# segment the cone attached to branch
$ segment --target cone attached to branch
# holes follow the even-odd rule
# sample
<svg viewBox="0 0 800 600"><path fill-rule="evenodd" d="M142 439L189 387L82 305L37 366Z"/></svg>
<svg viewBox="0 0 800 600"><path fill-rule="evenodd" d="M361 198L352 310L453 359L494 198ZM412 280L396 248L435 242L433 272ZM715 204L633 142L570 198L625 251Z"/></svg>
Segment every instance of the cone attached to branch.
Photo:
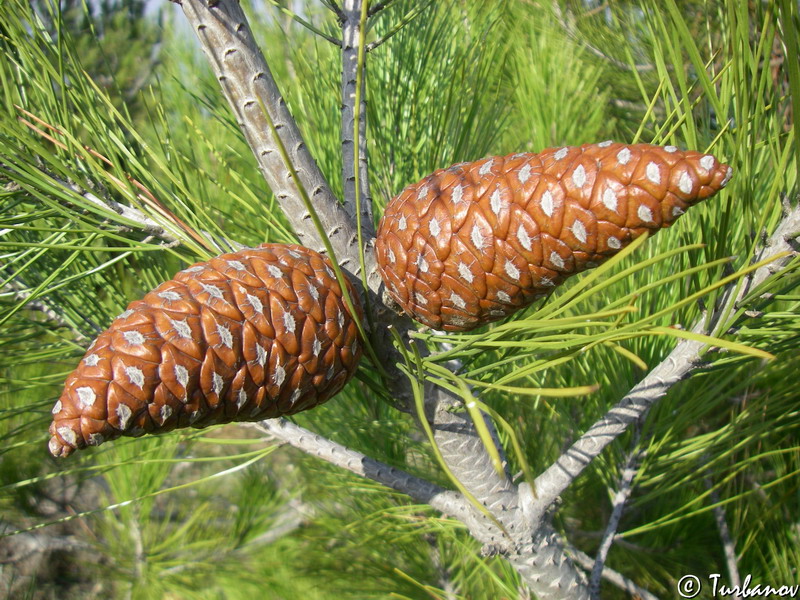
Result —
<svg viewBox="0 0 800 600"><path fill-rule="evenodd" d="M200 427L233 421L253 421L297 413L325 402L340 391L356 370L361 351L356 322L362 315L357 293L348 281L348 293L359 315L350 314L328 258L298 245L267 244L260 247L226 254L183 270L138 301L133 302L91 346L74 372L66 380L64 391L53 409L49 449L54 456L67 456L75 450L119 437L158 433L189 426Z"/></svg>
<svg viewBox="0 0 800 600"><path fill-rule="evenodd" d="M569 276L600 264L646 231L654 232L673 223L688 207L716 193L729 182L733 170L710 155L644 144L628 145L608 142L550 149L537 154L523 153L458 164L438 171L402 191L387 206L378 231L376 249L379 268L389 294L413 318L435 329L465 331L505 317L546 295Z"/></svg>

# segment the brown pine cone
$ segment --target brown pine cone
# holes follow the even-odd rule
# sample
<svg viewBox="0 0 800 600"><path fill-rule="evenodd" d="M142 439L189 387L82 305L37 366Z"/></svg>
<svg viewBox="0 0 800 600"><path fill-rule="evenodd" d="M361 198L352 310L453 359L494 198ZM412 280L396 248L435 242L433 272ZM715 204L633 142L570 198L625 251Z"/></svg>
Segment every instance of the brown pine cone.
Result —
<svg viewBox="0 0 800 600"><path fill-rule="evenodd" d="M523 153L458 164L438 171L402 191L387 206L378 230L376 249L379 267L389 295L412 317L436 330L465 331L504 317L546 295L569 276L600 264L647 230L670 226L689 206L716 193L729 182L733 170L710 155L644 144L628 145L609 142L548 149L538 154Z"/></svg>
<svg viewBox="0 0 800 600"><path fill-rule="evenodd" d="M355 371L361 353L356 322L348 310L328 258L298 245L266 244L258 248L229 253L185 269L141 299L132 303L92 344L75 371L66 379L64 391L52 411L50 451L54 456L67 456L75 450L120 437L166 432L181 427L201 427L233 421L252 421L292 414L315 407L338 393ZM358 295L348 281L349 295L363 319Z"/></svg>

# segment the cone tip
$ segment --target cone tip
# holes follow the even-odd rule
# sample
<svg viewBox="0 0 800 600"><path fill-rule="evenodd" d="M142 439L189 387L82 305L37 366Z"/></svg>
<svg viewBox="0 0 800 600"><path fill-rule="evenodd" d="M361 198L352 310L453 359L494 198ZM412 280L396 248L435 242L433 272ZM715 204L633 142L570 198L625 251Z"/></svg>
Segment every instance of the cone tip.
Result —
<svg viewBox="0 0 800 600"><path fill-rule="evenodd" d="M64 443L55 434L49 439L48 448L51 454L52 455L57 458L67 458L75 449Z"/></svg>
<svg viewBox="0 0 800 600"><path fill-rule="evenodd" d="M730 165L722 164L720 171L724 174L722 179L719 185L720 188L724 188L730 181L733 175L733 169Z"/></svg>

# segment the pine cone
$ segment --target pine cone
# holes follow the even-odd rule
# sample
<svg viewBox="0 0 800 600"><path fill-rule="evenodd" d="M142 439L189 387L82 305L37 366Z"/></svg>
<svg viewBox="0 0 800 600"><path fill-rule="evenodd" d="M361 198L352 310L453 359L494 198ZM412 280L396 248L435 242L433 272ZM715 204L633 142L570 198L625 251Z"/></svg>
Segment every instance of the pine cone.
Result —
<svg viewBox="0 0 800 600"><path fill-rule="evenodd" d="M379 267L388 292L410 316L434 329L465 331L504 317L546 295L569 276L598 265L646 231L670 226L689 206L716 193L729 182L733 170L710 155L644 144L626 145L610 142L549 149L537 154L523 153L458 164L438 171L402 191L387 206L378 231L376 249Z"/></svg>
<svg viewBox="0 0 800 600"><path fill-rule="evenodd" d="M75 450L119 437L166 432L180 427L201 427L233 421L253 421L295 413L315 407L333 397L353 375L361 355L356 322L348 310L328 258L298 245L266 244L260 247L223 255L185 269L141 299L134 302L92 344L75 371L66 379L64 391L52 411L50 451L54 456L67 456ZM349 294L363 318L357 294L348 281Z"/></svg>

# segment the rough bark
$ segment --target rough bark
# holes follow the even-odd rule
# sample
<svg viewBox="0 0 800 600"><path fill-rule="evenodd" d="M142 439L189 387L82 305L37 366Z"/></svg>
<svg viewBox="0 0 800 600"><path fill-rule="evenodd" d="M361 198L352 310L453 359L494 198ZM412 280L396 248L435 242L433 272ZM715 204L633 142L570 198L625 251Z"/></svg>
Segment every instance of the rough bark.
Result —
<svg viewBox="0 0 800 600"><path fill-rule="evenodd" d="M363 47L363 33L361 29L361 16L364 0L345 0L342 7L342 114L341 127L344 203L345 209L352 221L356 219L356 169L358 173L359 206L364 237L374 237L373 225L372 200L369 187L367 143L366 53ZM358 128L358 136L355 135L356 90L358 83L359 53L363 53L363 70L361 76ZM358 144L358 158L357 165L354 149Z"/></svg>
<svg viewBox="0 0 800 600"><path fill-rule="evenodd" d="M314 206L341 266L357 277L361 276L359 261L355 225L331 191L324 176L311 155L258 46L239 3L229 0L214 2L190 0L181 2L184 13L197 36L222 89L255 156L262 173L303 245L322 253L327 252L298 191L298 183L304 187ZM269 121L273 123L298 175L299 182L294 181L271 132Z"/></svg>

